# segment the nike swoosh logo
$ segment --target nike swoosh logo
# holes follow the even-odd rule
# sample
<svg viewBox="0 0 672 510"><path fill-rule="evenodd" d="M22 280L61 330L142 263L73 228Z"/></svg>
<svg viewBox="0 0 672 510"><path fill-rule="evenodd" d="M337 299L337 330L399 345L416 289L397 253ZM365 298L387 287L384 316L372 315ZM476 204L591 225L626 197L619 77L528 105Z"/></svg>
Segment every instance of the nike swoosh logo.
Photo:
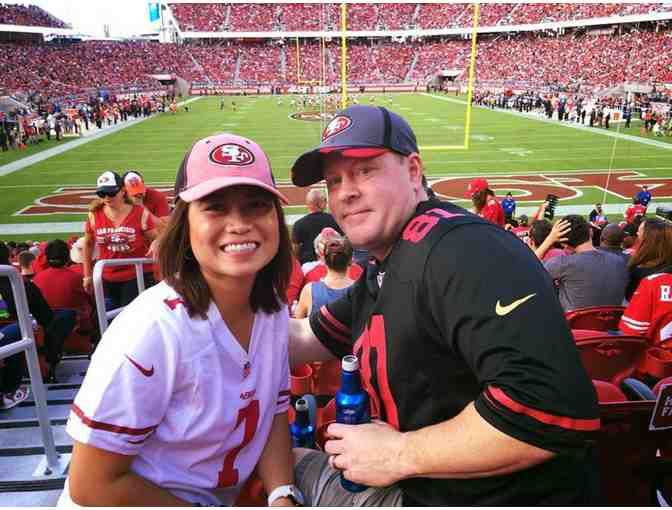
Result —
<svg viewBox="0 0 672 510"><path fill-rule="evenodd" d="M127 355L126 356L126 357L143 375L147 377L151 377L154 373L154 369L153 364L150 369L147 369L142 366Z"/></svg>
<svg viewBox="0 0 672 510"><path fill-rule="evenodd" d="M537 294L535 293L529 295L515 301L510 304L505 306L501 305L499 299L496 304L495 311L498 316L506 316L517 308L524 303L534 297Z"/></svg>

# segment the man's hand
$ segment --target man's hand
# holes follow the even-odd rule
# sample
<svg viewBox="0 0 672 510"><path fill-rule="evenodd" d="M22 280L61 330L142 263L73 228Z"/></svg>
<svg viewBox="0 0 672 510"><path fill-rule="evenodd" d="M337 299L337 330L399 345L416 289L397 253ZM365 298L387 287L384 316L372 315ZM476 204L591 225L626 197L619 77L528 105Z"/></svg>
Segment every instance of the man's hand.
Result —
<svg viewBox="0 0 672 510"><path fill-rule="evenodd" d="M553 243L561 243L567 241L567 235L571 230L571 225L568 221L560 220L554 224L548 236Z"/></svg>
<svg viewBox="0 0 672 510"><path fill-rule="evenodd" d="M355 425L332 424L328 427L327 434L331 439L326 442L325 449L326 453L331 454L330 465L344 472L344 477L351 481L375 487L381 487L388 486L411 475L412 471L403 457L406 440L406 436L387 424L379 421L375 421L369 424Z"/></svg>

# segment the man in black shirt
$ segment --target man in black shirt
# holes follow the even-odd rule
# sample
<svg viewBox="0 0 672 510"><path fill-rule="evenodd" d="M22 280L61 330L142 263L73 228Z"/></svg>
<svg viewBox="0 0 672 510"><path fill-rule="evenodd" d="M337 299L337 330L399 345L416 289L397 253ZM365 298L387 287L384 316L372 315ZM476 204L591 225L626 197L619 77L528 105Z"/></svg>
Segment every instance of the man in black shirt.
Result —
<svg viewBox="0 0 672 510"><path fill-rule="evenodd" d="M371 399L371 413L382 421L361 425L330 425L324 453L296 449L295 479L305 494L307 505L355 506L468 505L596 505L599 490L598 469L591 441L600 427L595 390L584 370L549 276L529 249L505 231L455 205L427 198L421 182L423 169L415 136L405 120L382 107L354 106L339 112L325 129L320 147L301 156L292 167L293 183L303 187L325 179L334 216L354 246L367 248L374 260L344 298L327 305L307 319L290 322L290 355L293 366L311 360L328 360L352 353L360 357L362 381ZM342 489L334 470L340 470L345 478L372 487L356 495Z"/></svg>
<svg viewBox="0 0 672 510"><path fill-rule="evenodd" d="M325 194L321 190L315 189L311 189L307 194L306 199L306 203L309 213L294 223L292 231L292 241L299 260L302 265L308 262L317 260L316 254L314 249L313 242L319 233L326 227L330 227L342 233L331 214L325 212L327 201Z"/></svg>

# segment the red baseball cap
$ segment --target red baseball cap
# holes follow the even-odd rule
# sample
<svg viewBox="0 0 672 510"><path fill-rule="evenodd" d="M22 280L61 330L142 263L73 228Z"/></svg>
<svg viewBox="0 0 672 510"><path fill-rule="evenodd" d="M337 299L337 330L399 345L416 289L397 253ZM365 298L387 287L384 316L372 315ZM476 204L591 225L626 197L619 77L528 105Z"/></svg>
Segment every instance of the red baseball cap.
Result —
<svg viewBox="0 0 672 510"><path fill-rule="evenodd" d="M477 178L472 181L468 186L467 190L465 193L465 198L472 198L473 195L481 191L489 188L489 185L486 179L482 178Z"/></svg>
<svg viewBox="0 0 672 510"><path fill-rule="evenodd" d="M196 142L185 156L178 172L175 187L175 195L187 203L198 200L217 190L236 185L247 185L259 187L277 196L285 205L289 202L277 189L268 157L257 143L249 139L229 133L224 133L205 138Z"/></svg>

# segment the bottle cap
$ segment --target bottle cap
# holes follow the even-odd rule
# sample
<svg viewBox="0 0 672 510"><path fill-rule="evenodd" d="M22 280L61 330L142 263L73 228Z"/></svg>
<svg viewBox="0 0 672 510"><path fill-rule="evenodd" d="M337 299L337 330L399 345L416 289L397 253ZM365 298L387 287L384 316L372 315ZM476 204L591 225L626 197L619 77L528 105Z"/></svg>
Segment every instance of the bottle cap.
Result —
<svg viewBox="0 0 672 510"><path fill-rule="evenodd" d="M359 370L359 361L356 355L347 355L342 358L342 368L344 371L353 372Z"/></svg>
<svg viewBox="0 0 672 510"><path fill-rule="evenodd" d="M308 404L306 400L302 398L301 398L297 400L295 404L295 408L297 412L304 412L309 410Z"/></svg>

